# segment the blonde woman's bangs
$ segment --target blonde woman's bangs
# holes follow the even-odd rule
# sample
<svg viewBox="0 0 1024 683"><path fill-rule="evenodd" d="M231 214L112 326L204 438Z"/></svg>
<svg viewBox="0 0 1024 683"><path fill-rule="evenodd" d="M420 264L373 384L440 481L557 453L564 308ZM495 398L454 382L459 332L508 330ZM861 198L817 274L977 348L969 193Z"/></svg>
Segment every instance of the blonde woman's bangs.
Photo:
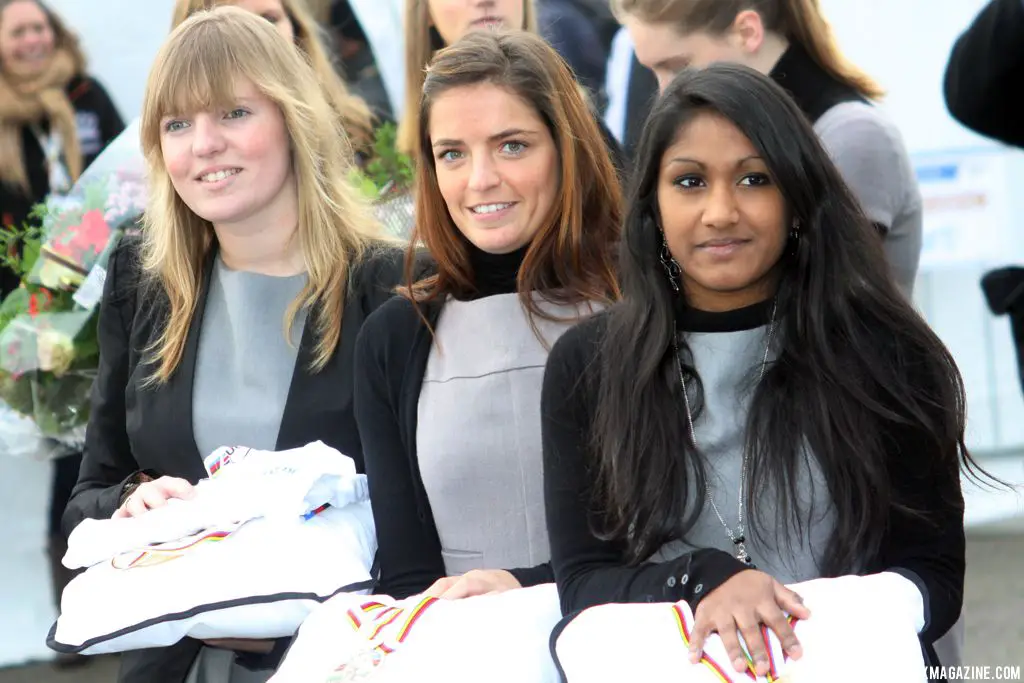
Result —
<svg viewBox="0 0 1024 683"><path fill-rule="evenodd" d="M161 121L164 117L188 116L198 112L232 108L237 105L237 86L240 80L249 80L264 95L279 101L281 93L267 86L290 60L302 60L283 38L281 46L273 44L279 37L268 40L247 30L248 26L221 22L197 22L189 20L176 29L158 54L149 78L142 114L141 131L144 151L148 153L159 148ZM198 12L192 19L202 16Z"/></svg>

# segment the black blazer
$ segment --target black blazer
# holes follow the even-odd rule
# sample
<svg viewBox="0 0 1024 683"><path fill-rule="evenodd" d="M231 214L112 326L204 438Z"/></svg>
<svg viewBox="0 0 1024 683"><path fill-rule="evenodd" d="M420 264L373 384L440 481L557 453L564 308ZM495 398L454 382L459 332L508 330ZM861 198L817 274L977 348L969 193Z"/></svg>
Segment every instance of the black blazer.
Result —
<svg viewBox="0 0 1024 683"><path fill-rule="evenodd" d="M207 475L192 430L192 395L197 351L208 282L214 261L212 252L208 259L204 284L179 368L168 382L153 388L142 386L151 369L144 361L144 352L159 335L166 302L158 288L141 283L137 241L127 237L111 257L99 317L100 364L92 396L90 419L79 480L62 520L66 534L85 518L109 518L117 508L123 485L141 470L186 479L194 483ZM289 449L318 439L355 459L359 471L363 471L362 451L353 413L353 363L356 337L365 318L388 298L401 277L402 253L398 249L380 248L353 266L338 349L325 368L315 375L308 371L314 344L311 321L304 331L277 441L277 449ZM124 654L120 681L181 681L201 644L186 639L172 647Z"/></svg>

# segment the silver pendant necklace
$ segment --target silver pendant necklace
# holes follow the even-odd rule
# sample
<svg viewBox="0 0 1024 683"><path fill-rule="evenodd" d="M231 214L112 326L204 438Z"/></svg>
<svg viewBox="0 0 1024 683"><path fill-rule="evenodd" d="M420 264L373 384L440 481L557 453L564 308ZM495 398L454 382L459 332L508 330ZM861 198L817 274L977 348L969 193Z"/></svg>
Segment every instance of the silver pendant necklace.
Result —
<svg viewBox="0 0 1024 683"><path fill-rule="evenodd" d="M756 568L747 550L743 519L744 497L744 488L747 477L749 454L745 449L742 460L739 488L738 517L736 531L727 524L715 503L710 482L706 480L705 487L706 498L735 547L736 558L751 568ZM678 341L678 335L673 335L673 346L683 395L690 440L694 449L699 450L681 357ZM777 302L776 298L773 306L767 340L760 370L759 382L764 378L768 358L775 329Z"/></svg>

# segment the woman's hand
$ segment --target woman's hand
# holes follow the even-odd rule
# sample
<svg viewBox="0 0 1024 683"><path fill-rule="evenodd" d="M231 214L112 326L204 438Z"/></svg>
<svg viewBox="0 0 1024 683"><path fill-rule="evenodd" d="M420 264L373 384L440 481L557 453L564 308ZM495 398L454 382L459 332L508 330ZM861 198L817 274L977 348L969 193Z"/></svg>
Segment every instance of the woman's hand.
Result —
<svg viewBox="0 0 1024 683"><path fill-rule="evenodd" d="M178 478L164 476L152 481L148 481L141 484L135 489L113 515L112 519L135 517L139 516L152 509L164 506L170 498L189 499L194 495L194 486L186 480Z"/></svg>
<svg viewBox="0 0 1024 683"><path fill-rule="evenodd" d="M472 570L461 576L453 576L441 578L425 591L425 595L444 599L453 600L492 593L498 593L513 589L521 588L520 582L509 572L504 570Z"/></svg>
<svg viewBox="0 0 1024 683"><path fill-rule="evenodd" d="M799 659L802 653L800 644L788 622L786 613L803 620L810 616L810 610L803 605L802 598L767 574L756 570L744 570L732 577L701 600L695 613L695 623L691 637L690 658L694 664L700 661L706 639L713 632L717 632L722 640L736 671L741 673L747 671L747 661L737 636L737 631L742 635L758 676L767 675L770 665L760 627L762 623L775 633L787 654L794 659Z"/></svg>

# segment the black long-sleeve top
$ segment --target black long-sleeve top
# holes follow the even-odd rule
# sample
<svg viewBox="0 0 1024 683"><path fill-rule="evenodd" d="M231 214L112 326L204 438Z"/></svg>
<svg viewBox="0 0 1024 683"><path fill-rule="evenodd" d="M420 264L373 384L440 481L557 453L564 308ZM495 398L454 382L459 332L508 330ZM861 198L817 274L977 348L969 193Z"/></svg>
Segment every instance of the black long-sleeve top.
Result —
<svg viewBox="0 0 1024 683"><path fill-rule="evenodd" d="M992 0L978 15L972 24L957 40L952 51L945 74L944 91L947 106L953 117L972 130L1011 145L1024 147L1024 118L1021 114L1024 100L1024 0Z"/></svg>
<svg viewBox="0 0 1024 683"><path fill-rule="evenodd" d="M600 540L592 531L601 525L592 496L594 459L590 444L599 380L599 348L608 316L601 313L569 330L556 342L548 358L542 394L542 416L545 501L553 570L565 615L593 605L615 602L672 602L686 600L694 610L704 596L747 567L730 554L717 549L699 549L663 563L648 562L628 567L622 543ZM912 508L929 512L928 521L893 512L877 557L865 558L864 574L891 570L913 581L923 593L925 612L921 642L932 657L931 644L949 630L961 613L965 564L965 545L959 469L955 465L938 467L931 439L906 427L893 426L887 440L891 449L889 469L892 492ZM715 325L720 332L746 328L740 311L700 316L723 316Z"/></svg>

